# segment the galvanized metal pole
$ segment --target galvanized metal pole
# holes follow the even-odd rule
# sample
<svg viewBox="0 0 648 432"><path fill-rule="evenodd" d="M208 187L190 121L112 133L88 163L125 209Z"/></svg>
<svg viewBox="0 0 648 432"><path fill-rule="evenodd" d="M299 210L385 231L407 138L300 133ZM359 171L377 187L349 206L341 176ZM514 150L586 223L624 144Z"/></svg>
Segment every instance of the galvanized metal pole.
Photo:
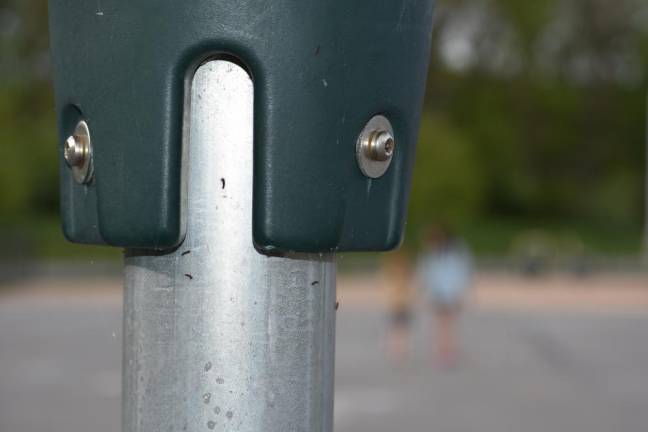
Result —
<svg viewBox="0 0 648 432"><path fill-rule="evenodd" d="M332 430L335 311L335 266L333 255L294 255L286 257L266 257L255 250L252 239L253 117L253 84L247 72L236 64L225 60L212 60L198 68L192 82L188 137L187 236L179 249L166 253L126 252L125 270L123 386L123 432L200 431L284 432Z"/></svg>

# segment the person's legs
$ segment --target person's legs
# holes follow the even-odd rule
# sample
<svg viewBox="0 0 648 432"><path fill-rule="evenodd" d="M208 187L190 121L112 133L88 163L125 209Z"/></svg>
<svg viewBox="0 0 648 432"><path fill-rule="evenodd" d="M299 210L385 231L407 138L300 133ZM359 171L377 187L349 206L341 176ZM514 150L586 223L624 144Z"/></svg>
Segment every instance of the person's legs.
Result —
<svg viewBox="0 0 648 432"><path fill-rule="evenodd" d="M435 306L434 313L436 324L436 337L437 357L441 364L445 366L454 366L458 358L457 337L457 322L458 308L446 306Z"/></svg>
<svg viewBox="0 0 648 432"><path fill-rule="evenodd" d="M391 318L390 326L387 338L388 351L391 361L395 363L402 363L406 358L408 346L409 315L406 311L397 311Z"/></svg>

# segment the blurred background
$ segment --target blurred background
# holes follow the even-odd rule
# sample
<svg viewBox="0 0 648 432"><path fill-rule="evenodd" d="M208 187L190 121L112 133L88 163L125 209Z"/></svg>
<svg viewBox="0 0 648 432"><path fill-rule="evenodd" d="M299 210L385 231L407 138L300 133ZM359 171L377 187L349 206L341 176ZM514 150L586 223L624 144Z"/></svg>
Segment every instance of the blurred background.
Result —
<svg viewBox="0 0 648 432"><path fill-rule="evenodd" d="M648 3L644 0L437 0L431 61L403 253L340 256L336 416L337 431L589 431L645 431L648 420L648 281L644 236L646 212L646 95L648 88ZM58 215L57 143L48 51L47 4L44 0L0 0L0 160L0 233L6 246L0 249L0 432L114 430L119 428L121 300L121 250L68 244L62 237ZM440 304L438 292L427 288L437 276L428 270L452 249L465 277L451 304Z"/></svg>

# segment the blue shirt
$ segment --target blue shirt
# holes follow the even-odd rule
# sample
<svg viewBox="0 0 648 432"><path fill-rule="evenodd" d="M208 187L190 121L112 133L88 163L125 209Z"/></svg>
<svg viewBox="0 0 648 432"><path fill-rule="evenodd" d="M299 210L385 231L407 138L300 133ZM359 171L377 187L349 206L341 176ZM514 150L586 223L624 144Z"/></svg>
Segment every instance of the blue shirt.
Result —
<svg viewBox="0 0 648 432"><path fill-rule="evenodd" d="M470 257L466 248L460 245L452 245L444 249L425 253L422 257L419 266L419 272L422 284L426 294L436 302L444 304L453 304L459 302L468 288L471 280L472 267Z"/></svg>

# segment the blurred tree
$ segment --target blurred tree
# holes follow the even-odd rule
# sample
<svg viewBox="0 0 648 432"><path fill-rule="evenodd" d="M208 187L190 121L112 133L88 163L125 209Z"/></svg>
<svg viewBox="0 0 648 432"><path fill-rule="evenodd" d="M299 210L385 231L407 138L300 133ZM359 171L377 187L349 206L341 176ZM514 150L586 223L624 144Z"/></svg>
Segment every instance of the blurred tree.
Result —
<svg viewBox="0 0 648 432"><path fill-rule="evenodd" d="M443 115L446 129L460 132L462 145L475 159L480 170L480 205L457 208L457 221L474 219L476 215L488 219L549 220L580 224L614 224L639 229L642 215L644 162L645 71L648 64L648 3L638 0L542 0L531 2L512 0L449 0L439 3L426 107L432 117ZM428 213L432 219L446 218L447 203L428 198L421 203L422 194L414 192L411 223L423 223L418 214ZM434 173L434 160L423 161L425 149L416 162L420 173ZM461 182L462 169L446 171L446 183ZM425 126L422 130L421 146L425 146L427 138ZM443 191L429 192L441 198ZM415 182L425 181L415 174ZM416 183L415 191L423 187Z"/></svg>
<svg viewBox="0 0 648 432"><path fill-rule="evenodd" d="M47 2L43 0L12 1L6 0L0 2L0 129L1 134L0 157L4 164L0 174L0 214L5 221L22 220L26 215L33 214L55 215L58 201L56 139L52 92L49 79L49 62L47 28Z"/></svg>
<svg viewBox="0 0 648 432"><path fill-rule="evenodd" d="M408 218L408 222L415 230L430 224L438 224L460 230L476 216L480 214L484 188L483 165L475 154L474 149L459 130L455 129L445 118L426 113L422 119L420 141L417 151L417 158L413 176L413 186Z"/></svg>

